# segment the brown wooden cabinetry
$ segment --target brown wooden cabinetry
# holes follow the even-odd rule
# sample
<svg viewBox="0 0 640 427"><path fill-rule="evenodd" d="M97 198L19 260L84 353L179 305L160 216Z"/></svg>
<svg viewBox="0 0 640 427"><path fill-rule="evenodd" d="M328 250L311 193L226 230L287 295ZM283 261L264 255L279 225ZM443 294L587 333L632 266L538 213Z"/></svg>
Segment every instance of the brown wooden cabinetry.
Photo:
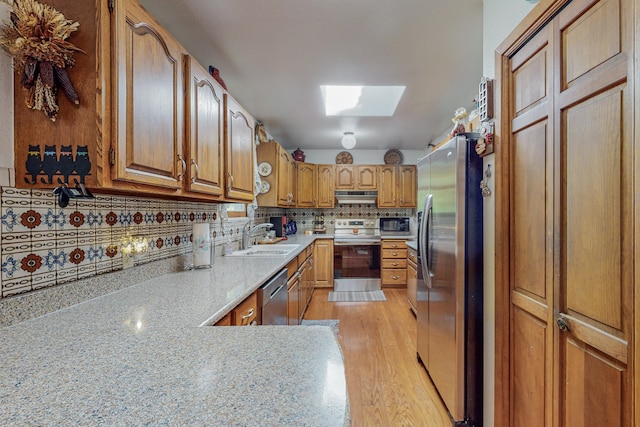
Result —
<svg viewBox="0 0 640 427"><path fill-rule="evenodd" d="M333 263L334 257L333 239L320 239L315 241L314 257L315 265L315 287L333 287L333 279L334 267Z"/></svg>
<svg viewBox="0 0 640 427"><path fill-rule="evenodd" d="M189 191L198 192L219 196L223 196L224 186L224 175L223 171L224 147L223 141L224 121L223 89L204 68L188 55L185 59L185 67L187 98L187 124L186 128L187 134L188 149L186 157L188 165L188 171L186 186Z"/></svg>
<svg viewBox="0 0 640 427"><path fill-rule="evenodd" d="M416 314L417 300L417 284L418 276L417 267L418 269L417 260L417 251L411 248L407 248L407 295L411 310Z"/></svg>
<svg viewBox="0 0 640 427"><path fill-rule="evenodd" d="M396 201L398 207L417 207L417 167L414 165L397 166L398 171L398 175L396 189Z"/></svg>
<svg viewBox="0 0 640 427"><path fill-rule="evenodd" d="M121 2L114 12L115 30L114 70L113 83L116 90L114 102L115 120L115 164L111 175L115 180L180 189L186 173L187 165L183 150L184 100L183 56L187 51L168 33L135 1Z"/></svg>
<svg viewBox="0 0 640 427"><path fill-rule="evenodd" d="M379 178L378 207L382 208L387 207L416 207L417 191L417 173L416 166L412 165L385 165L379 167Z"/></svg>
<svg viewBox="0 0 640 427"><path fill-rule="evenodd" d="M270 188L266 193L259 194L257 198L258 204L265 207L295 207L296 177L296 165L290 154L277 142L273 141L259 144L256 149L258 162L260 165L264 162L270 164L272 170L268 175L261 178L268 183Z"/></svg>
<svg viewBox="0 0 640 427"><path fill-rule="evenodd" d="M225 126L225 169L226 173L225 182L225 195L228 199L251 202L254 198L254 164L253 160L254 150L254 135L255 121L228 93L224 97L226 115Z"/></svg>
<svg viewBox="0 0 640 427"><path fill-rule="evenodd" d="M82 2L66 0L54 0L47 3L83 24L71 41L88 54L76 56L76 65L68 70L80 99L80 106L72 106L63 96L59 97L60 112L54 124L40 113L24 107L19 75L15 80L15 127L19 130L14 137L17 186L28 188L51 188L62 183L84 183L88 188L212 200L253 201L253 136L254 120L236 104L228 101L229 115L224 114L222 100L227 98L222 90L188 54L185 49L134 0ZM223 192L221 176L226 176ZM221 146L224 136L227 146Z"/></svg>
<svg viewBox="0 0 640 427"><path fill-rule="evenodd" d="M300 322L299 297L300 287L300 278L296 270L291 278L289 278L287 286L288 291L287 296L287 325L298 325Z"/></svg>
<svg viewBox="0 0 640 427"><path fill-rule="evenodd" d="M256 325L259 313L258 308L258 302L257 293L254 292L216 323L215 326L243 326Z"/></svg>
<svg viewBox="0 0 640 427"><path fill-rule="evenodd" d="M376 165L337 165L335 169L335 190L357 190L372 191L377 190L377 178L378 174Z"/></svg>
<svg viewBox="0 0 640 427"><path fill-rule="evenodd" d="M382 285L390 287L402 287L406 286L407 270L406 271L407 261L407 249L405 240L398 240L384 239L382 242L382 269L381 273L382 277Z"/></svg>
<svg viewBox="0 0 640 427"><path fill-rule="evenodd" d="M335 205L335 198L334 194L335 186L335 165L319 164L321 165L317 165L317 200L316 207L329 208L333 208Z"/></svg>
<svg viewBox="0 0 640 427"><path fill-rule="evenodd" d="M297 207L316 207L318 187L317 166L314 164L300 162L296 163L297 169Z"/></svg>

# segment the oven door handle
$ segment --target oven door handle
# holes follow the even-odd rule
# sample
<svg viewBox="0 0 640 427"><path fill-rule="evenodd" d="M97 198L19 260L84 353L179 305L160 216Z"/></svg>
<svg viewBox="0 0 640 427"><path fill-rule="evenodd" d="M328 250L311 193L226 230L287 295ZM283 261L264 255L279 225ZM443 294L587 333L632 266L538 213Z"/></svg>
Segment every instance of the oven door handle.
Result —
<svg viewBox="0 0 640 427"><path fill-rule="evenodd" d="M334 245L339 246L358 246L365 245L374 246L378 246L380 245L380 241L376 240L366 240L362 239L364 240L341 241L334 241Z"/></svg>

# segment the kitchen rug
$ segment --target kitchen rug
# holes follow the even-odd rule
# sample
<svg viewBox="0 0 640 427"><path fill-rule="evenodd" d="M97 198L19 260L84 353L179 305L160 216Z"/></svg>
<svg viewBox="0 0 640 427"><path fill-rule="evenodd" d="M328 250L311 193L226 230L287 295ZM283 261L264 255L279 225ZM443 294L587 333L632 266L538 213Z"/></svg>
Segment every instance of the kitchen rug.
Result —
<svg viewBox="0 0 640 427"><path fill-rule="evenodd" d="M331 327L336 334L338 333L339 325L339 320L332 319L328 320L322 320L304 319L300 322L302 326L327 326Z"/></svg>
<svg viewBox="0 0 640 427"><path fill-rule="evenodd" d="M338 292L330 291L328 295L328 302L359 302L382 301L386 301L386 298L382 290L378 290L374 291L342 291Z"/></svg>

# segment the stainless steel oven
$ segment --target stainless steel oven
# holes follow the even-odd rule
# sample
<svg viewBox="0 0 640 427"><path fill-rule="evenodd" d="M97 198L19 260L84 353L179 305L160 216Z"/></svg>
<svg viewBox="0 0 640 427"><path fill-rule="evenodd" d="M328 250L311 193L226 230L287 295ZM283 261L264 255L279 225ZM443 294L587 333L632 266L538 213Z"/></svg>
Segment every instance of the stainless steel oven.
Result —
<svg viewBox="0 0 640 427"><path fill-rule="evenodd" d="M380 231L377 220L367 219L340 219L336 221L334 237L334 291L368 291L381 289Z"/></svg>

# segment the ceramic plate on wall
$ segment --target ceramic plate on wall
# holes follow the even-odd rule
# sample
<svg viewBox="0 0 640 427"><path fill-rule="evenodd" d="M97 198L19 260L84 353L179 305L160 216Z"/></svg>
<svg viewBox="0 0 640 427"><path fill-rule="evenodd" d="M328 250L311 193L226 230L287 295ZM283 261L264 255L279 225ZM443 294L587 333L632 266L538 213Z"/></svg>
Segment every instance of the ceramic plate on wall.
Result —
<svg viewBox="0 0 640 427"><path fill-rule="evenodd" d="M396 149L391 149L386 152L384 156L384 160L385 164L402 164L403 162L403 157L402 153L398 150Z"/></svg>
<svg viewBox="0 0 640 427"><path fill-rule="evenodd" d="M353 158L352 156L349 152L345 151L341 151L336 157L336 164L352 164L353 162Z"/></svg>
<svg viewBox="0 0 640 427"><path fill-rule="evenodd" d="M258 165L258 173L262 176L268 176L270 175L272 171L272 167L270 163L266 162L263 162Z"/></svg>
<svg viewBox="0 0 640 427"><path fill-rule="evenodd" d="M262 180L260 186L260 193L263 194L268 193L270 190L270 184L268 181L264 180Z"/></svg>

